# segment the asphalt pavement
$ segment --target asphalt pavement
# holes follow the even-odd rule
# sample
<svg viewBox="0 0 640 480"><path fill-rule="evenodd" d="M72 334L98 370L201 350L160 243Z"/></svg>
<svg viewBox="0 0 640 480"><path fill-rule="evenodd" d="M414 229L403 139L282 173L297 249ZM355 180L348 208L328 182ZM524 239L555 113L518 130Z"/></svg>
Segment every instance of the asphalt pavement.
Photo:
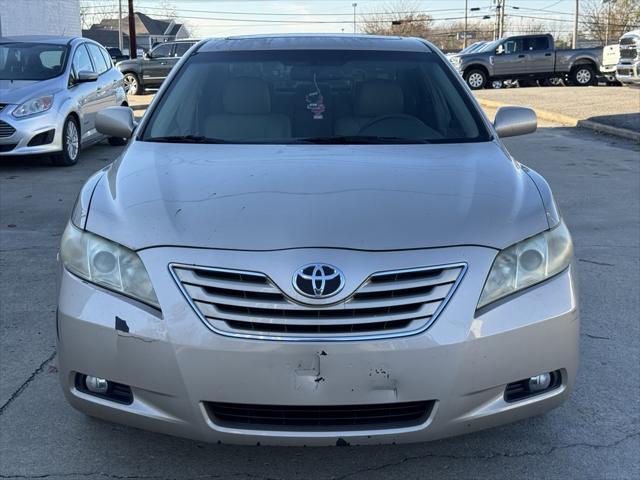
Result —
<svg viewBox="0 0 640 480"><path fill-rule="evenodd" d="M90 174L113 161L122 149L99 144L82 153L79 165L69 168L53 168L46 159L0 160L0 420L0 478L95 479L227 479L324 479L523 478L640 479L640 321L640 147L628 141L576 129L547 127L530 136L508 139L506 143L515 158L541 172L551 185L574 237L582 313L581 362L576 388L568 402L548 414L495 429L430 443L365 447L298 448L244 447L206 444L150 433L86 417L68 406L60 390L56 366L54 329L56 256L60 236L81 185Z"/></svg>

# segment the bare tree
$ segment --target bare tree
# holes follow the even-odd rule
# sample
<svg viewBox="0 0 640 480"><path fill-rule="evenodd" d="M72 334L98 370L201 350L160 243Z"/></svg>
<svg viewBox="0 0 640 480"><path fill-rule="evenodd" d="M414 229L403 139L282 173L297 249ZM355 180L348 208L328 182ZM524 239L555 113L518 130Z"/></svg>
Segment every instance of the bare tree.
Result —
<svg viewBox="0 0 640 480"><path fill-rule="evenodd" d="M80 0L80 11L81 25L82 29L89 29L94 24L100 23L104 18L112 18L116 16L117 7L111 5L95 3L88 0Z"/></svg>
<svg viewBox="0 0 640 480"><path fill-rule="evenodd" d="M379 11L369 14L361 16L360 23L360 29L363 33L381 35L415 36L416 37L427 38L432 21L431 16L423 13L419 13L419 6L417 2L407 1L396 1L388 4Z"/></svg>
<svg viewBox="0 0 640 480"><path fill-rule="evenodd" d="M176 20L177 16L176 8L173 2L169 0L161 0L158 5L157 12L157 16L164 19L169 19Z"/></svg>
<svg viewBox="0 0 640 480"><path fill-rule="evenodd" d="M602 43L616 43L621 35L640 26L640 0L585 0L582 4L583 13L582 24L582 28L586 32L587 36Z"/></svg>

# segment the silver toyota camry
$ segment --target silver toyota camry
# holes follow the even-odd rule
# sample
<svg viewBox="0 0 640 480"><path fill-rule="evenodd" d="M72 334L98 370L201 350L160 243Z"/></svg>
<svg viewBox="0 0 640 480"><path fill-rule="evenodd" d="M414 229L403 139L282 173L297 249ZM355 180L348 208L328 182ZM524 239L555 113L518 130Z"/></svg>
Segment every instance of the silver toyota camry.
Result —
<svg viewBox="0 0 640 480"><path fill-rule="evenodd" d="M69 166L77 162L80 149L104 139L104 135L98 132L95 127L96 113L106 107L127 105L122 74L114 67L107 51L97 43L83 38L32 36L15 37L0 37L0 161L3 156L42 154L49 154L57 165ZM108 139L112 145L125 145L122 138L113 137Z"/></svg>
<svg viewBox="0 0 640 480"><path fill-rule="evenodd" d="M510 156L500 138L535 132L536 118L532 110L514 107L500 109L491 125L447 59L428 42L410 38L314 35L238 37L203 41L192 47L172 72L138 126L127 109L115 107L97 114L97 129L113 137L131 137L127 149L115 163L91 176L81 191L61 243L57 333L61 383L69 403L86 414L138 427L200 440L252 444L332 445L424 441L473 431L541 414L563 403L572 388L577 370L579 321L571 238L545 179Z"/></svg>

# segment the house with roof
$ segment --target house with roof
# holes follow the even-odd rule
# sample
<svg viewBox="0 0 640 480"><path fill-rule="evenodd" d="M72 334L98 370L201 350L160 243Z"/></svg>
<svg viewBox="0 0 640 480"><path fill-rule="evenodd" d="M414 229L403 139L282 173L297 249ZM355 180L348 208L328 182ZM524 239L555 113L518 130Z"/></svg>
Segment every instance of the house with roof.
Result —
<svg viewBox="0 0 640 480"><path fill-rule="evenodd" d="M174 19L156 19L137 11L134 15L135 19L136 38L137 46L147 51L157 44L182 38L189 38L188 31L183 23L178 22ZM85 30L82 30L83 37L89 38L109 48L119 46L118 29L118 18L107 18ZM128 15L122 18L123 40L123 49L129 50L129 40Z"/></svg>

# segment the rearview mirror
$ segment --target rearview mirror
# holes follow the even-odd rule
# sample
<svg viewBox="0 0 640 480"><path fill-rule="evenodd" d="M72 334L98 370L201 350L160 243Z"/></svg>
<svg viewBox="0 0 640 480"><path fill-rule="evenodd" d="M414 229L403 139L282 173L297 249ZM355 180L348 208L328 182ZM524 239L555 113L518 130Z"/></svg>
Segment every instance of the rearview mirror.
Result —
<svg viewBox="0 0 640 480"><path fill-rule="evenodd" d="M98 112L95 119L95 126L98 132L110 137L123 138L127 139L131 137L136 125L131 107L117 106L107 108Z"/></svg>
<svg viewBox="0 0 640 480"><path fill-rule="evenodd" d="M537 130L537 116L534 110L524 107L508 106L498 108L494 121L494 127L499 137L503 138L528 134L533 133Z"/></svg>
<svg viewBox="0 0 640 480"><path fill-rule="evenodd" d="M75 79L75 83L80 83L96 81L98 79L98 75L97 73L92 71L82 70L77 73L77 78Z"/></svg>

